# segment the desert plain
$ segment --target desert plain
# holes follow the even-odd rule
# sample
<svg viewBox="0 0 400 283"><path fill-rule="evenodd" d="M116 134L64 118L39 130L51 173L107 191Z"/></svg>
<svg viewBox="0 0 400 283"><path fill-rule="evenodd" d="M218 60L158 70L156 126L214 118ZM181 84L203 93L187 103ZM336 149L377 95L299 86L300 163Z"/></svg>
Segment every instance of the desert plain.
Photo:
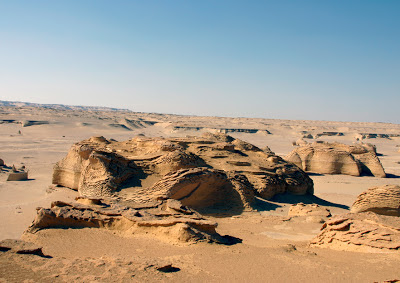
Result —
<svg viewBox="0 0 400 283"><path fill-rule="evenodd" d="M8 171L3 169L0 175L0 241L7 239L21 239L42 247L43 255L13 253L9 250L0 252L0 282L135 282L139 281L186 282L394 282L400 279L400 249L364 248L355 244L348 247L311 245L320 232L324 222L333 217L347 214L358 196L371 187L389 185L400 185L400 125L387 123L347 122L187 116L136 112L103 108L34 105L26 103L3 103L0 109L0 157L8 167L25 167L30 177L24 181L7 181ZM131 233L115 229L106 229L95 227L50 227L31 232L26 232L38 213L37 208L50 208L52 202L74 203L80 195L79 191L52 183L55 164L64 158L74 144L95 137L101 137L113 143L133 139L172 139L184 144L183 139L199 139L208 133L228 136L263 149L267 147L273 155L283 159L299 145L326 142L353 145L361 142L375 146L377 155L386 174L385 178L364 173L360 176L306 172L313 182L313 191L306 194L277 193L266 199L255 195L253 207L230 213L226 211L201 211L201 220L217 223L216 231L220 236L228 235L237 240L228 244L209 241L175 241L172 231ZM330 214L300 215L289 215L290 210L299 203L313 205L322 211L329 210ZM149 178L140 188L142 194L158 180ZM126 195L136 190L133 186L119 190ZM400 217L392 216L394 227L399 227ZM238 166L251 166L241 160ZM389 239L396 246L397 237ZM400 228L396 228L393 233L400 233ZM117 202L122 198L113 198Z"/></svg>

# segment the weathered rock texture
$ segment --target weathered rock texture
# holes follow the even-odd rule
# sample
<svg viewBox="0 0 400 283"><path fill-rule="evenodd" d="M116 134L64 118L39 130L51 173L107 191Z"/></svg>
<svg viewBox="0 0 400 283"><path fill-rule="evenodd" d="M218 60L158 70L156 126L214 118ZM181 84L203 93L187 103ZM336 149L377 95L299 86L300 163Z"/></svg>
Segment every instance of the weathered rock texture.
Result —
<svg viewBox="0 0 400 283"><path fill-rule="evenodd" d="M343 174L355 176L366 175L373 175L377 177L386 177L384 170L376 154L376 150L374 146L367 144L358 144L349 146L344 144L323 142L324 143L315 143L297 148L287 155L285 159L297 165L305 171L324 174Z"/></svg>
<svg viewBox="0 0 400 283"><path fill-rule="evenodd" d="M324 207L317 204L310 204L298 203L293 205L289 208L288 215L289 216L313 216L330 217L331 215L330 210Z"/></svg>
<svg viewBox="0 0 400 283"><path fill-rule="evenodd" d="M160 238L164 240L177 242L197 242L201 241L210 242L214 242L222 244L234 244L239 240L229 236L222 236L216 232L217 223L205 219L198 213L182 205L179 201L171 199L144 205L130 202L116 202L96 199L94 200L78 198L77 202L71 203L56 201L51 204L51 208L38 208L37 216L31 225L25 232L26 234L35 233L40 230L50 228L81 228L86 227L97 228L101 228L123 233L124 235L145 234Z"/></svg>
<svg viewBox="0 0 400 283"><path fill-rule="evenodd" d="M127 141L119 142L99 137L81 141L73 146L66 157L54 166L53 183L78 190L81 195L89 197L105 197L117 194L125 199L132 199L136 201L148 201L149 195L159 196L181 199L183 203L197 207L205 203L212 203L217 206L221 203L231 200L240 201L243 207L249 206L255 193L264 198L270 198L276 194L288 192L295 194L313 193L313 182L305 173L296 166L271 153L266 152L253 145L223 134L213 134L207 133L201 137L179 138L172 139L137 137ZM226 196L227 191L235 196ZM225 195L223 202L221 196Z"/></svg>
<svg viewBox="0 0 400 283"><path fill-rule="evenodd" d="M400 186L394 185L386 185L382 186L372 187L359 195L354 203L351 208L351 212L357 213L362 212L370 211L379 214L393 216L400 216Z"/></svg>
<svg viewBox="0 0 400 283"><path fill-rule="evenodd" d="M319 234L311 242L311 246L318 247L325 247L340 250L358 251L367 252L387 252L400 250L400 223L399 218L391 216L386 216L380 215L370 212L364 213L350 213L336 216L324 223Z"/></svg>

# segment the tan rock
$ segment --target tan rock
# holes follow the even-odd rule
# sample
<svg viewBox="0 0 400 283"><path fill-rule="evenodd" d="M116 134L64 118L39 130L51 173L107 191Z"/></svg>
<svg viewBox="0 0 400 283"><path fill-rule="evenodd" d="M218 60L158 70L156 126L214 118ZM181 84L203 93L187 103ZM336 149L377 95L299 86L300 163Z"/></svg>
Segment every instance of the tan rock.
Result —
<svg viewBox="0 0 400 283"><path fill-rule="evenodd" d="M330 217L331 215L330 210L317 204L312 204L296 203L298 204L294 204L289 208L288 215L289 216L313 216Z"/></svg>
<svg viewBox="0 0 400 283"><path fill-rule="evenodd" d="M350 213L336 216L324 223L319 234L309 243L313 247L324 247L338 250L368 252L388 252L400 250L400 222L397 217L380 215L370 212L364 213Z"/></svg>
<svg viewBox="0 0 400 283"><path fill-rule="evenodd" d="M229 180L225 182L234 188L231 192L235 194L240 190L246 191L241 198L252 190L261 197L270 198L279 193L289 192L295 194L313 193L313 182L302 170L270 152L267 153L253 145L220 133L215 134L207 133L202 137L174 138L169 139L138 137L122 142L107 140L103 137L93 138L74 144L66 157L55 165L53 175L53 183L77 190L83 196L94 198L110 196L117 194L121 197L129 199L134 197L136 201L149 201L147 189L152 187L166 175L167 179L174 176L178 179L182 177L182 172L174 174L176 170L204 167L222 170ZM202 171L203 179L217 173ZM249 199L243 200L242 205L247 206ZM200 183L213 183L204 179ZM222 188L217 182L214 188ZM236 179L231 176L240 176Z"/></svg>
<svg viewBox="0 0 400 283"><path fill-rule="evenodd" d="M378 177L386 177L384 170L376 154L375 148L373 146L366 144L348 145L337 143L331 143L323 142L321 143L315 143L297 148L287 155L285 159L297 165L305 171L324 174L343 174L355 176L359 176L362 174L371 174Z"/></svg>
<svg viewBox="0 0 400 283"><path fill-rule="evenodd" d="M33 243L24 241L23 240L13 239L6 239L1 241L0 242L0 251L21 254L32 254L41 256L45 256L44 255L42 251L42 247L39 246Z"/></svg>
<svg viewBox="0 0 400 283"><path fill-rule="evenodd" d="M400 186L394 185L383 185L369 188L368 190L362 193L358 196L356 200L353 204L350 211L354 213L370 211L379 214L393 216L400 216Z"/></svg>
<svg viewBox="0 0 400 283"><path fill-rule="evenodd" d="M184 206L177 200L167 200L145 205L134 203L125 203L103 200L98 205L87 205L80 202L69 203L58 201L52 203L51 208L38 208L37 216L31 225L25 232L25 234L31 234L43 229L54 228L80 228L85 227L105 229L120 233L126 236L133 236L138 234L147 235L171 242L213 242L221 244L233 244L241 241L236 238L228 236L222 236L216 232L217 223L205 219L197 213Z"/></svg>
<svg viewBox="0 0 400 283"><path fill-rule="evenodd" d="M23 172L18 172L19 171L15 172L10 172L8 175L7 181L21 181L28 180L28 172L22 171Z"/></svg>

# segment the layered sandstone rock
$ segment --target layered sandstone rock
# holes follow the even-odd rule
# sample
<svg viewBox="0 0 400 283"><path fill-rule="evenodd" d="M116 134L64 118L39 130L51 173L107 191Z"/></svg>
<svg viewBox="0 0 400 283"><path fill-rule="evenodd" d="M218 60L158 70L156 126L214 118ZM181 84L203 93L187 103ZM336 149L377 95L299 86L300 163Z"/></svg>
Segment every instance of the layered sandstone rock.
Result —
<svg viewBox="0 0 400 283"><path fill-rule="evenodd" d="M287 155L285 159L297 165L305 171L324 174L343 174L355 176L359 176L363 174L369 175L373 175L377 177L386 177L384 170L376 154L376 150L374 146L366 144L348 145L337 143L330 143L325 142L321 143L315 143L297 148Z"/></svg>
<svg viewBox="0 0 400 283"><path fill-rule="evenodd" d="M336 216L324 223L319 234L311 242L311 246L316 247L324 247L339 250L370 252L388 252L400 250L400 222L397 217L380 215L370 212L364 213L350 213Z"/></svg>
<svg viewBox="0 0 400 283"><path fill-rule="evenodd" d="M217 223L205 219L198 213L182 205L179 201L170 199L151 203L146 205L129 202L118 202L96 199L94 200L79 198L77 202L69 203L58 201L53 202L50 209L42 208L38 208L36 217L32 224L25 232L26 237L43 229L54 228L79 228L88 227L105 229L120 233L126 236L133 236L137 234L148 235L159 238L163 240L175 242L197 242L201 241L218 243L223 244L231 244L238 243L239 239L228 236L222 236L216 232Z"/></svg>
<svg viewBox="0 0 400 283"><path fill-rule="evenodd" d="M264 198L270 198L279 193L289 192L295 194L313 193L313 182L302 170L270 152L266 152L251 144L220 133L216 134L208 133L201 137L177 138L170 139L138 137L122 142L107 140L102 137L92 138L78 143L73 146L66 157L54 166L53 183L78 190L81 195L89 197L105 197L115 195L137 201L145 201L150 192L167 190L193 191L193 185L189 185L194 176L199 187L196 191L201 191L209 195L208 204L211 199L220 199L212 194L230 191L240 199L243 207L247 207L252 200L254 193ZM195 206L201 203L193 197L186 197L182 200ZM168 197L180 199L180 195L167 193ZM198 170L178 171L192 168L199 168Z"/></svg>
<svg viewBox="0 0 400 283"><path fill-rule="evenodd" d="M383 185L369 188L368 190L364 192L359 195L354 203L351 208L351 212L357 213L358 212L364 212L369 211L384 215L395 216L400 216L400 186L394 185Z"/></svg>

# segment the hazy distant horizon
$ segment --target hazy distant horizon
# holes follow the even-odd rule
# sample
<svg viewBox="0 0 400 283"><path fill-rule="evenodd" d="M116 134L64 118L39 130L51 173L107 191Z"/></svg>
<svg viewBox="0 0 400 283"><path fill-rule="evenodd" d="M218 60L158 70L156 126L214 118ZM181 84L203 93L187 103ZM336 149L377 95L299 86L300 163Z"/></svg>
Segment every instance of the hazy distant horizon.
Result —
<svg viewBox="0 0 400 283"><path fill-rule="evenodd" d="M168 1L78 1L21 0L0 2L1 15L0 22L0 100L17 101L31 101L35 103L98 106L130 109L135 112L164 113L183 115L262 118L271 119L343 121L400 123L398 108L400 104L400 2L392 0L385 1L359 0L319 1L315 0L295 1L238 1L234 0Z"/></svg>
<svg viewBox="0 0 400 283"><path fill-rule="evenodd" d="M136 111L131 109L125 108L112 107L97 105L75 105L52 103L40 103L24 101L16 101L0 100L0 105L2 101L3 102L30 104L46 106L59 106L83 108L100 108L116 110L121 111L129 111L135 113L141 113L163 115L189 116L198 117L207 117L230 118L242 118L274 120L303 121L315 121L338 122L344 122L367 123L377 123L400 124L400 123L391 122L375 121L361 121L339 120L333 120L311 119L297 119L275 118L255 117L237 116L233 116L211 115L198 115L190 114L172 113L154 112L150 112Z"/></svg>

